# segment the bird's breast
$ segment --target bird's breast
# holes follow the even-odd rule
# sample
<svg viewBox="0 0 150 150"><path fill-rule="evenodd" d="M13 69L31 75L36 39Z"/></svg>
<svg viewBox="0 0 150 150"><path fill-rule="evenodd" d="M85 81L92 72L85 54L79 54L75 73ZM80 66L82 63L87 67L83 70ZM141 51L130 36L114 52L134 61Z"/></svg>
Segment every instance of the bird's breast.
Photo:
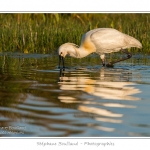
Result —
<svg viewBox="0 0 150 150"><path fill-rule="evenodd" d="M82 47L87 51L90 53L95 52L96 51L96 47L95 47L94 43L88 40L89 41L85 41L82 43Z"/></svg>

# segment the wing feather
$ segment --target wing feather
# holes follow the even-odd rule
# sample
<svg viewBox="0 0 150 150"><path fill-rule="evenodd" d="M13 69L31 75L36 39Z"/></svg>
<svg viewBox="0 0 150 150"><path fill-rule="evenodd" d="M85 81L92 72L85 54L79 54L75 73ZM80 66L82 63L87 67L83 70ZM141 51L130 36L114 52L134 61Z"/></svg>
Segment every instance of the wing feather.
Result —
<svg viewBox="0 0 150 150"><path fill-rule="evenodd" d="M91 42L94 43L94 44L96 48L96 52L101 54L104 53L116 52L122 49L130 48L131 47L135 47L142 48L142 46L140 42L134 38L130 36L120 32L114 29L108 28L98 28L100 29L95 29L90 31L83 35L82 39L82 43L86 40L90 38Z"/></svg>

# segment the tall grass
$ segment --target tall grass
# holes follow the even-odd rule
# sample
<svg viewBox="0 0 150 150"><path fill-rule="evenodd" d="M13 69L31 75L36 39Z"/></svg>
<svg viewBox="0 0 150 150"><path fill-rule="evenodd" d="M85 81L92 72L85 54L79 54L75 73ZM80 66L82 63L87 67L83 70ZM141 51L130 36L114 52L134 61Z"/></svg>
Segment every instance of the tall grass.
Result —
<svg viewBox="0 0 150 150"><path fill-rule="evenodd" d="M142 52L145 53L150 53L150 43L149 45L150 38L150 14L95 14L91 13L77 14L44 14L38 13L40 14L35 14L29 13L31 14L0 14L0 38L1 36L0 45L0 52L13 52L36 53L51 53L56 52L57 48L62 44L66 42L70 42L77 43L79 46L82 34L92 29L97 28L105 27L114 28L120 31L130 35L138 39L142 43L143 47Z"/></svg>

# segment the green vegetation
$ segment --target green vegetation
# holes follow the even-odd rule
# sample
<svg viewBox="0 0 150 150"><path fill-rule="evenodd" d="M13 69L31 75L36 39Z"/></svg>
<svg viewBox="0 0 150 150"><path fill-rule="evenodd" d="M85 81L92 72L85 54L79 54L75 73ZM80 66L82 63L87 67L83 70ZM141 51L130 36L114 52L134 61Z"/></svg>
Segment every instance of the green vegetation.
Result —
<svg viewBox="0 0 150 150"><path fill-rule="evenodd" d="M109 27L114 28L120 31L130 35L138 39L142 43L143 47L142 51L144 54L150 52L150 46L149 42L150 38L150 14L129 14L131 13L123 14L95 14L91 13L83 14L42 14L44 13L35 14L29 13L31 14L0 14L0 38L1 36L0 45L0 52L14 52L33 53L37 53L48 54L56 52L57 48L62 44L66 42L70 42L77 43L79 46L82 34L86 32L91 29L105 27ZM133 49L136 50L138 49Z"/></svg>

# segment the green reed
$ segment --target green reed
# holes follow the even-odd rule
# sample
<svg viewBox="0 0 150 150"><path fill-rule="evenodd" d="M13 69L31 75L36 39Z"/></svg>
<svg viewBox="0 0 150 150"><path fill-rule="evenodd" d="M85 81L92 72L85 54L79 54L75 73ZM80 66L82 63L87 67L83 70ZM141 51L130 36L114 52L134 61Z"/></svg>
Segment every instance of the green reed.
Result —
<svg viewBox="0 0 150 150"><path fill-rule="evenodd" d="M142 44L144 48L140 52L146 53L150 53L150 46L149 42L150 38L150 14L130 14L132 13L124 14L123 13L117 14L108 14L104 13L98 14L91 13L75 14L76 13L68 14L62 14L64 13L57 14L53 14L49 13L45 14L41 13L37 14L32 13L28 14L0 14L0 38L1 36L0 44L0 52L12 52L35 53L55 53L60 45L66 42L70 42L77 43L79 46L82 34L92 29L105 27L114 28L122 32L130 35L138 39ZM137 51L134 47L132 50Z"/></svg>

